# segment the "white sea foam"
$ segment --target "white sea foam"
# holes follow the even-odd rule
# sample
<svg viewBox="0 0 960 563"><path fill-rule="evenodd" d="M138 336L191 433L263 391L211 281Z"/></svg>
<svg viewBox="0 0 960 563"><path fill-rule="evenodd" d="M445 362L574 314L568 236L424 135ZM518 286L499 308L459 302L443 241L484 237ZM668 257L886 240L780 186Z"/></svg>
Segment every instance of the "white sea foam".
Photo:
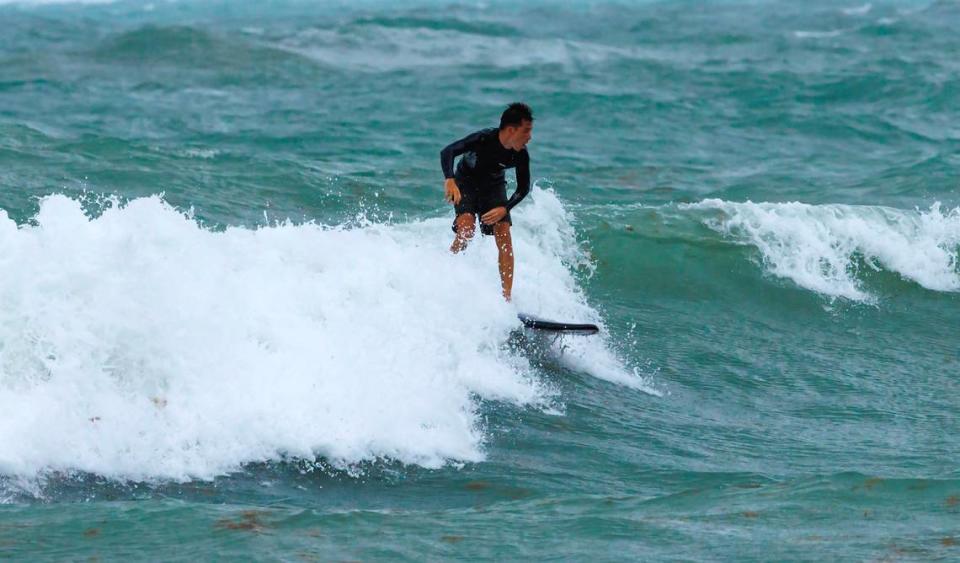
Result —
<svg viewBox="0 0 960 563"><path fill-rule="evenodd" d="M183 149L181 154L190 158L195 158L207 160L217 157L221 151L217 149L205 148L186 148L188 149Z"/></svg>
<svg viewBox="0 0 960 563"><path fill-rule="evenodd" d="M434 468L449 461L482 461L486 436L477 411L482 400L546 407L554 400L550 386L522 355L503 345L518 326L515 307L501 300L493 241L479 239L464 255L450 255L449 217L398 225L372 224L343 228L291 224L217 232L204 228L157 197L138 199L88 219L77 202L62 195L44 198L34 224L18 226L0 210L0 444L0 475L30 477L51 470L81 470L116 478L149 479L209 478L253 461L322 456L341 466L383 457ZM540 314L573 315L599 320L579 291L567 265L579 260L565 212L553 193L535 188L534 203L524 203L524 221L515 234L518 257L516 303ZM592 339L569 356L572 365L602 366L595 375L645 390L645 383L619 364L602 339Z"/></svg>
<svg viewBox="0 0 960 563"><path fill-rule="evenodd" d="M820 31L805 31L801 30L793 32L795 37L802 39L816 39L837 37L848 30L839 29L838 30Z"/></svg>
<svg viewBox="0 0 960 563"><path fill-rule="evenodd" d="M853 16L860 16L868 14L872 9L873 7L871 3L865 3L865 4L858 6L842 9L842 13L846 15Z"/></svg>
<svg viewBox="0 0 960 563"><path fill-rule="evenodd" d="M858 257L870 268L893 272L928 289L936 291L960 291L960 207L943 213L937 203L926 211L908 211L879 206L811 205L800 203L737 203L711 199L696 204L682 205L680 209L717 210L720 214L713 214L704 221L708 226L740 243L758 247L765 267L771 274L792 280L800 286L833 297L842 297L860 301L871 301L875 298L863 287L857 271Z"/></svg>

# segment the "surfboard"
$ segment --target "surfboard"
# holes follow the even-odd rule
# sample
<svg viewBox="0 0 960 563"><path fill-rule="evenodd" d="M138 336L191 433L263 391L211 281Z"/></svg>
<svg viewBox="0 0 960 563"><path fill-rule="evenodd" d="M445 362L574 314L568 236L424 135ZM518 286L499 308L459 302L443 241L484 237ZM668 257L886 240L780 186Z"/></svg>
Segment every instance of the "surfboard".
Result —
<svg viewBox="0 0 960 563"><path fill-rule="evenodd" d="M532 329L561 333L566 333L584 335L592 335L598 333L599 329L595 324L583 323L560 322L548 320L521 313L517 316L525 326Z"/></svg>

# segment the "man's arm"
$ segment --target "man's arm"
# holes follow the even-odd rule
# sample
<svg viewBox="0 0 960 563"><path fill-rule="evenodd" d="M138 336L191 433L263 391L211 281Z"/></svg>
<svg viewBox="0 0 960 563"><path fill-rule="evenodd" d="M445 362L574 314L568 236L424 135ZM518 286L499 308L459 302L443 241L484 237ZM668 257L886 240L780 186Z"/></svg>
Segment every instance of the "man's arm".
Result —
<svg viewBox="0 0 960 563"><path fill-rule="evenodd" d="M445 178L449 179L454 177L454 160L457 156L474 149L482 137L483 131L481 130L473 133L446 146L440 153L441 159L441 165Z"/></svg>
<svg viewBox="0 0 960 563"><path fill-rule="evenodd" d="M517 188L508 200L503 207L498 207L491 210L481 216L481 221L486 224L494 224L500 221L509 211L523 200L529 192L530 188L529 156L524 148L519 157L519 160L516 167L516 172Z"/></svg>
<svg viewBox="0 0 960 563"><path fill-rule="evenodd" d="M520 162L518 162L515 171L516 175L517 187L505 205L507 211L509 211L523 200L529 192L530 188L529 156L525 148L520 154Z"/></svg>

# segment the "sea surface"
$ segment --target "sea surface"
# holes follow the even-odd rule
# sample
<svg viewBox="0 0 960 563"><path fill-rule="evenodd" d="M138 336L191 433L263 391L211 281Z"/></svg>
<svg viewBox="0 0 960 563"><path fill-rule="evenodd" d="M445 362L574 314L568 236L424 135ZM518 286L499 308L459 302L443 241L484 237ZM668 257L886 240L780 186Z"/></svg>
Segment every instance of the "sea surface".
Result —
<svg viewBox="0 0 960 563"><path fill-rule="evenodd" d="M0 557L31 561L230 560L923 561L960 559L960 5L957 1L436 1L236 1L0 2ZM444 203L439 149L478 128L495 126L504 106L522 100L535 110L531 195L513 212L516 273L513 304L501 300L494 243L479 236L464 255L450 255L452 209ZM516 313L600 324L600 336L555 338L522 331Z"/></svg>

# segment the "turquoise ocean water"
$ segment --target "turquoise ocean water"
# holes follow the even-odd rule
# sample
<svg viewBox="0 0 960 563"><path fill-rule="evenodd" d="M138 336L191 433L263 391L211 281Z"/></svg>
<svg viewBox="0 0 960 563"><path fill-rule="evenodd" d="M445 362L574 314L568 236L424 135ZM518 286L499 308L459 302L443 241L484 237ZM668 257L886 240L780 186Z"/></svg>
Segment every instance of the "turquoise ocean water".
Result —
<svg viewBox="0 0 960 563"><path fill-rule="evenodd" d="M475 558L505 560L948 560L960 557L960 342L960 4L952 1L882 2L348 2L187 0L101 3L0 2L0 556L29 560L346 560ZM501 302L492 240L477 240L463 256L449 255L451 210L443 203L439 151L446 143L495 122L506 102L529 102L537 118L530 150L535 188L513 215L517 266L514 305ZM600 323L602 336L554 340L520 332L515 312Z"/></svg>

